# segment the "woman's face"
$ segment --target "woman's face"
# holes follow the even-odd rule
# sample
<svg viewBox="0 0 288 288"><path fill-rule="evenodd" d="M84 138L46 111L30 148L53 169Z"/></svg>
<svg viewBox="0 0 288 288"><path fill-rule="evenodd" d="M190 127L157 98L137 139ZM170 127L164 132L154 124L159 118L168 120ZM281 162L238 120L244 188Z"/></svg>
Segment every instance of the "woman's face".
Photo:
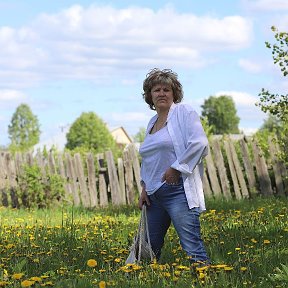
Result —
<svg viewBox="0 0 288 288"><path fill-rule="evenodd" d="M162 84L158 84L154 86L151 88L152 101L156 109L156 111L161 110L169 110L169 109L173 102L173 91L170 85Z"/></svg>

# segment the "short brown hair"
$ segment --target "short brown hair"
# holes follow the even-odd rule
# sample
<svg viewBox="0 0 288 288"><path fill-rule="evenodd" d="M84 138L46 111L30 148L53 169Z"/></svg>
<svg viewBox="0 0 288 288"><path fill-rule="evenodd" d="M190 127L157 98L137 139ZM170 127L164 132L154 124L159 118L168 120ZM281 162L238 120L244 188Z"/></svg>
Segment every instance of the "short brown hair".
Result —
<svg viewBox="0 0 288 288"><path fill-rule="evenodd" d="M149 105L150 109L155 110L155 107L152 101L151 89L156 85L161 84L170 85L173 91L173 102L175 103L179 103L182 101L183 97L183 91L182 86L178 79L178 75L176 73L169 69L165 69L161 70L157 68L154 68L147 74L145 79L143 83L143 90L144 92L142 94L145 101L148 105Z"/></svg>

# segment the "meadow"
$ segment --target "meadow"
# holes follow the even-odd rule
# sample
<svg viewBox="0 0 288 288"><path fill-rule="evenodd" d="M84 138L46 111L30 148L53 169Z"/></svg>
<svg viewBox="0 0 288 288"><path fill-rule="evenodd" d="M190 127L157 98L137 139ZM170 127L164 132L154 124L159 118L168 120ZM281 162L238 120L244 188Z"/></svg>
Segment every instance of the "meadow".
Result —
<svg viewBox="0 0 288 288"><path fill-rule="evenodd" d="M136 206L109 207L100 209L90 210L72 207L57 207L47 210L18 210L0 207L0 287L101 287L204 287L288 287L288 204L287 198L282 199L270 197L239 201L209 200L207 204L207 211L201 215L202 233L207 250L213 262L211 267L198 268L196 272L191 271L189 262L179 244L174 228L169 228L160 262L125 266L125 260L129 252L129 247L137 229L140 213Z"/></svg>

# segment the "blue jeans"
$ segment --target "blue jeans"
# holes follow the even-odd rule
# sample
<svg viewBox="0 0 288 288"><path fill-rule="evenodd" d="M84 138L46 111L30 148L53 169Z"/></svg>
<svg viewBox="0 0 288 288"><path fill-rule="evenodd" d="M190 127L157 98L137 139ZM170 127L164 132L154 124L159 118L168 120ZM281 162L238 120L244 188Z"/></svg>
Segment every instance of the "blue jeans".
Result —
<svg viewBox="0 0 288 288"><path fill-rule="evenodd" d="M177 184L172 185L166 183L162 186L153 194L149 196L150 202L150 206L147 206L147 216L150 239L152 248L157 258L159 260L164 242L164 238L172 220L172 222L179 237L181 246L190 258L192 263L200 261L202 262L209 263L210 261L205 250L200 231L200 223L199 219L200 213L198 208L189 209L184 190L183 182L182 180Z"/></svg>

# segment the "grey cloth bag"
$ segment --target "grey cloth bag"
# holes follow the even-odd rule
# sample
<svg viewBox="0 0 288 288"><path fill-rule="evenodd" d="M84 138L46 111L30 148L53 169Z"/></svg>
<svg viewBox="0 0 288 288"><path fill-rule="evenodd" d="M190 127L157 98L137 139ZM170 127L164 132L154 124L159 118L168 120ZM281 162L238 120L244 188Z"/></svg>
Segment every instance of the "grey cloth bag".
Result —
<svg viewBox="0 0 288 288"><path fill-rule="evenodd" d="M142 206L141 216L138 228L137 234L134 238L133 244L131 246L129 250L130 250L129 256L127 258L125 262L125 265L130 264L135 264L140 263L141 260L149 260L152 262L155 257L155 255L151 247L149 234L147 218L146 209L146 205Z"/></svg>

